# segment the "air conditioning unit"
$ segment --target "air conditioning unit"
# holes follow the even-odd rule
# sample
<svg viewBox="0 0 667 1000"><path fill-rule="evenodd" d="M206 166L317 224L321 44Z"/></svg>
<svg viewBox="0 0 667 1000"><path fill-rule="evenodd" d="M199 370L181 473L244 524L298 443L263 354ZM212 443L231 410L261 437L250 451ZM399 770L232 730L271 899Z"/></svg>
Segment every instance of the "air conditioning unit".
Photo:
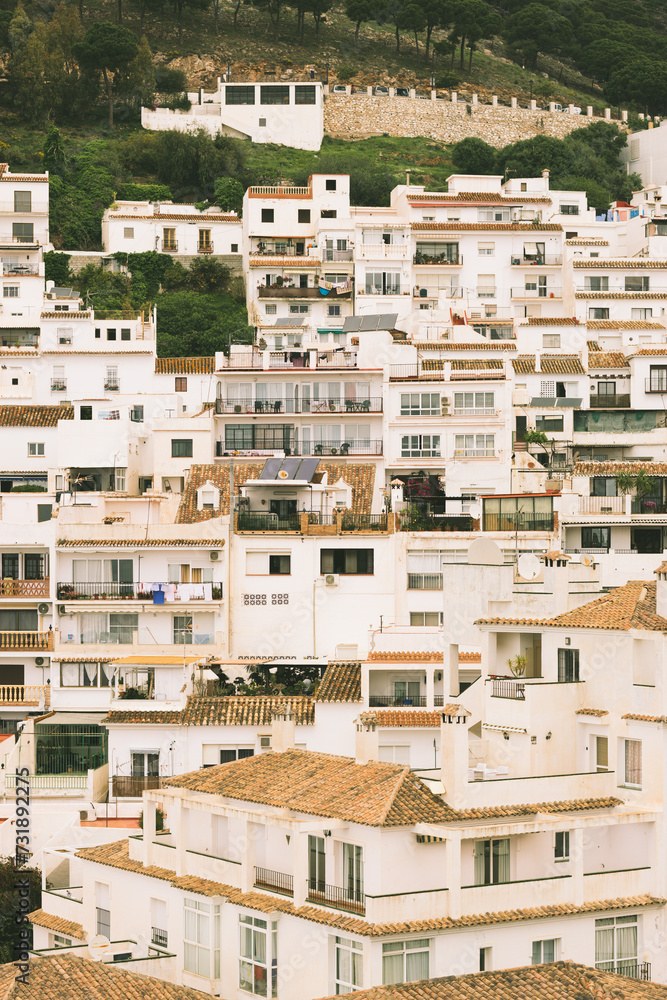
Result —
<svg viewBox="0 0 667 1000"><path fill-rule="evenodd" d="M209 555L210 561L218 561L219 559L219 552L214 550L210 551Z"/></svg>
<svg viewBox="0 0 667 1000"><path fill-rule="evenodd" d="M58 606L58 614L63 615L67 614L66 613L66 606L62 604Z"/></svg>
<svg viewBox="0 0 667 1000"><path fill-rule="evenodd" d="M45 657L35 657L35 665L39 667L43 667L43 666L47 665L47 661Z"/></svg>
<svg viewBox="0 0 667 1000"><path fill-rule="evenodd" d="M337 586L339 582L339 574L326 574L324 580L325 586L330 587Z"/></svg>
<svg viewBox="0 0 667 1000"><path fill-rule="evenodd" d="M448 415L450 411L450 400L446 397L441 397L441 411L442 415Z"/></svg>
<svg viewBox="0 0 667 1000"><path fill-rule="evenodd" d="M38 606L38 610L39 614L43 616L49 614L51 610L50 604L44 603L40 603Z"/></svg>
<svg viewBox="0 0 667 1000"><path fill-rule="evenodd" d="M272 735L265 735L260 737L260 752L264 752L272 750Z"/></svg>
<svg viewBox="0 0 667 1000"><path fill-rule="evenodd" d="M528 406L530 398L527 390L514 390L512 394L512 404L515 406Z"/></svg>

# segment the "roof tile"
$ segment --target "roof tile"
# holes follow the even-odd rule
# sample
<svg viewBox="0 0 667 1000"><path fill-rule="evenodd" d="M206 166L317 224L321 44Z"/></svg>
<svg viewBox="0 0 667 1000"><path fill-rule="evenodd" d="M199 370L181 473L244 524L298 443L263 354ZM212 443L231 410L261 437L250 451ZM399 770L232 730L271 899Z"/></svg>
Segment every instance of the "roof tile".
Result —
<svg viewBox="0 0 667 1000"><path fill-rule="evenodd" d="M206 374L213 374L215 371L215 356L207 357L181 357L159 358L155 358L155 374L173 375Z"/></svg>
<svg viewBox="0 0 667 1000"><path fill-rule="evenodd" d="M523 355L512 360L515 371L522 374L585 374L580 358L555 355L541 355L541 373L536 373L535 368L535 356Z"/></svg>
<svg viewBox="0 0 667 1000"><path fill-rule="evenodd" d="M326 668L314 699L318 702L361 702L361 663L356 661L348 662L329 662Z"/></svg>

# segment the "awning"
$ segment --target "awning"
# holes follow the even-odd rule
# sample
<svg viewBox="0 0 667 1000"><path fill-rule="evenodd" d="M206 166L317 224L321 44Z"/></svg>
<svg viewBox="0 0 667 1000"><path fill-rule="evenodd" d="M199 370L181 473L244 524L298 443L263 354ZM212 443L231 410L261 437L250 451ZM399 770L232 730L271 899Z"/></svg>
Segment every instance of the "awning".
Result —
<svg viewBox="0 0 667 1000"><path fill-rule="evenodd" d="M54 712L46 718L36 723L38 725L47 725L51 727L61 725L100 725L103 718L108 715L108 711L100 712Z"/></svg>

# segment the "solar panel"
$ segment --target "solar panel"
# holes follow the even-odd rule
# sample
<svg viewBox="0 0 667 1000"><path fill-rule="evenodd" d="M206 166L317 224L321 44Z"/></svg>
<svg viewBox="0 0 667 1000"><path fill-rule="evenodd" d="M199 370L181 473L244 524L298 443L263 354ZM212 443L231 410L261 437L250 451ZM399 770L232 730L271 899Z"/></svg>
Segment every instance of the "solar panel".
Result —
<svg viewBox="0 0 667 1000"><path fill-rule="evenodd" d="M531 406L546 408L547 407L554 407L556 404L556 397L533 397L530 402Z"/></svg>
<svg viewBox="0 0 667 1000"><path fill-rule="evenodd" d="M302 477L297 475L301 464L301 459L297 457L288 457L283 460L279 475L281 479L286 480L282 473L287 473L287 479L292 480Z"/></svg>
<svg viewBox="0 0 667 1000"><path fill-rule="evenodd" d="M371 315L345 317L342 332L353 332L375 330L389 330L394 328L397 320L398 314L375 314Z"/></svg>
<svg viewBox="0 0 667 1000"><path fill-rule="evenodd" d="M580 407L582 402L582 398L570 397L560 397L558 400L558 406L563 407Z"/></svg>
<svg viewBox="0 0 667 1000"><path fill-rule="evenodd" d="M302 460L298 478L306 481L311 482L319 464L319 459L315 458L306 458Z"/></svg>
<svg viewBox="0 0 667 1000"><path fill-rule="evenodd" d="M268 458L259 476L259 480L272 480L276 479L282 463L282 459L278 457Z"/></svg>
<svg viewBox="0 0 667 1000"><path fill-rule="evenodd" d="M361 318L356 316L351 316L349 317L345 317L343 325L343 332L359 332L361 323Z"/></svg>
<svg viewBox="0 0 667 1000"><path fill-rule="evenodd" d="M303 317L298 316L294 317L287 317L280 319L276 319L272 326L276 327L297 326L302 326L305 321Z"/></svg>

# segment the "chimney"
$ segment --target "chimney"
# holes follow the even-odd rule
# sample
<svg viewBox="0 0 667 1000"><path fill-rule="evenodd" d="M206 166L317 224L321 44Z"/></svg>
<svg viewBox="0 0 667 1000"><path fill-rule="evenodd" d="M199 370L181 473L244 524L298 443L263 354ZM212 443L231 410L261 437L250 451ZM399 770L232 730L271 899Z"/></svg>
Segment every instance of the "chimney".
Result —
<svg viewBox="0 0 667 1000"><path fill-rule="evenodd" d="M410 187L411 175L411 170L409 169L407 170L406 171L406 183L407 187Z"/></svg>
<svg viewBox="0 0 667 1000"><path fill-rule="evenodd" d="M539 350L535 350L535 373L541 373L541 355Z"/></svg>
<svg viewBox="0 0 667 1000"><path fill-rule="evenodd" d="M542 177L545 183L546 190L549 190L549 183L550 173L549 169L544 169L542 172Z"/></svg>
<svg viewBox="0 0 667 1000"><path fill-rule="evenodd" d="M445 706L441 718L441 779L447 804L455 808L464 807L468 773L468 721L470 714L462 705L453 703Z"/></svg>
<svg viewBox="0 0 667 1000"><path fill-rule="evenodd" d="M662 563L655 571L657 579L656 586L656 611L657 615L663 618L667 618L667 561Z"/></svg>
<svg viewBox="0 0 667 1000"><path fill-rule="evenodd" d="M371 761L377 761L379 758L379 734L377 730L377 717L370 714L365 714L365 716L360 716L356 721L356 736L355 759L357 764L365 765Z"/></svg>
<svg viewBox="0 0 667 1000"><path fill-rule="evenodd" d="M272 752L282 752L294 748L295 744L295 726L294 711L290 705L285 704L273 709L272 716Z"/></svg>

